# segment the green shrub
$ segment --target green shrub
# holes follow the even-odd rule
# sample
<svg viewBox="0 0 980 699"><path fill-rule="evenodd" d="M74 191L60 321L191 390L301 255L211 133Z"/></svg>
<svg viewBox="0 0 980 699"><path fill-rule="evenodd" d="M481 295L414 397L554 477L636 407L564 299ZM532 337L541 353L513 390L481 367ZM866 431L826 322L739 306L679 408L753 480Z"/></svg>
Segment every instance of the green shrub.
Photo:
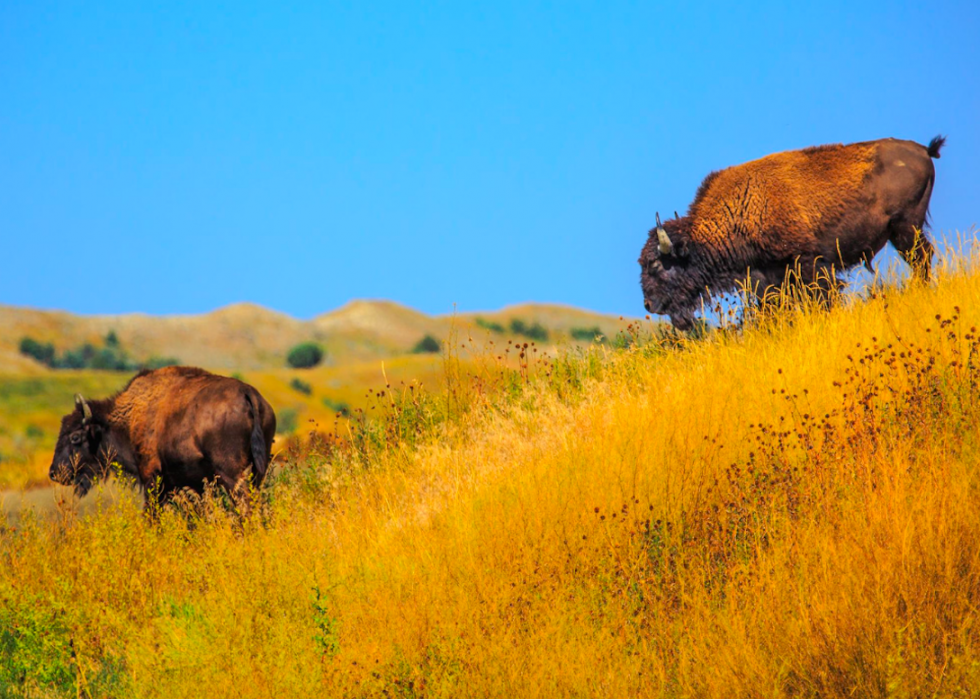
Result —
<svg viewBox="0 0 980 699"><path fill-rule="evenodd" d="M590 327L574 327L570 329L570 334L573 339L580 341L589 342L596 341L605 342L606 340L601 330L598 326L594 326Z"/></svg>
<svg viewBox="0 0 980 699"><path fill-rule="evenodd" d="M527 331L528 326L522 319L516 318L512 318L509 324L509 329L511 333L519 335L524 335Z"/></svg>
<svg viewBox="0 0 980 699"><path fill-rule="evenodd" d="M348 415L350 412L349 404L345 402L332 399L328 397L324 397L322 400L322 404L327 408L342 415Z"/></svg>
<svg viewBox="0 0 980 699"><path fill-rule="evenodd" d="M25 337L20 340L19 349L20 353L30 357L50 367L54 365L55 359L55 350L52 343L41 343L29 337Z"/></svg>
<svg viewBox="0 0 980 699"><path fill-rule="evenodd" d="M438 353L441 349L441 344L437 339L427 333L422 339L418 341L412 349L412 353Z"/></svg>
<svg viewBox="0 0 980 699"><path fill-rule="evenodd" d="M323 350L318 344L311 342L306 342L295 346L290 350L287 356L287 362L291 368L311 368L317 365L322 361L324 354Z"/></svg>
<svg viewBox="0 0 980 699"><path fill-rule="evenodd" d="M88 342L78 347L64 352L62 356L55 360L55 368L72 369L81 369L89 367L92 360L95 354L95 347Z"/></svg>
<svg viewBox="0 0 980 699"><path fill-rule="evenodd" d="M509 329L514 334L521 335L533 340L540 341L544 341L548 339L549 334L546 328L537 321L529 325L524 320L516 318L510 320Z"/></svg>
<svg viewBox="0 0 980 699"><path fill-rule="evenodd" d="M503 325L497 322L487 320L481 317L478 317L474 320L477 326L496 333L502 333L506 330Z"/></svg>
<svg viewBox="0 0 980 699"><path fill-rule="evenodd" d="M544 326L537 322L535 322L525 331L525 336L533 340L545 342L549 336L549 332Z"/></svg>
<svg viewBox="0 0 980 699"><path fill-rule="evenodd" d="M52 343L41 343L29 337L23 337L18 348L23 355L29 356L54 369L93 369L107 371L129 372L145 368L154 369L179 364L181 360L171 357L152 357L142 364L132 361L122 347L117 335L111 330L106 336L102 347L96 347L88 342L67 351L58 356Z"/></svg>
<svg viewBox="0 0 980 699"><path fill-rule="evenodd" d="M298 392L308 396L312 394L313 389L311 384L302 380L295 376L290 383L290 387Z"/></svg>
<svg viewBox="0 0 980 699"><path fill-rule="evenodd" d="M91 358L87 364L89 368L112 371L131 371L137 368L118 347L108 346L94 351Z"/></svg>

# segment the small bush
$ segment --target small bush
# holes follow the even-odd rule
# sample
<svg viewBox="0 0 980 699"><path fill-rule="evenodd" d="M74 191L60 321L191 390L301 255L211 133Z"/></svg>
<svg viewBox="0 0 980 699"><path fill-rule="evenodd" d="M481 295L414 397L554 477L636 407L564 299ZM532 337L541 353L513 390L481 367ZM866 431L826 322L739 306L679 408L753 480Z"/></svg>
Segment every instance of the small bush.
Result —
<svg viewBox="0 0 980 699"><path fill-rule="evenodd" d="M487 320L481 317L478 317L474 320L477 326L495 333L502 333L506 330L503 325L497 322Z"/></svg>
<svg viewBox="0 0 980 699"><path fill-rule="evenodd" d="M342 415L348 415L350 412L350 407L348 403L332 399L328 397L324 397L322 400L322 404L327 408Z"/></svg>
<svg viewBox="0 0 980 699"><path fill-rule="evenodd" d="M521 335L533 340L540 341L544 341L548 339L549 334L547 329L539 323L535 322L529 325L524 320L517 318L510 320L509 329L514 334Z"/></svg>
<svg viewBox="0 0 980 699"><path fill-rule="evenodd" d="M66 351L60 358L55 361L55 368L70 369L80 369L87 368L95 355L95 349L90 343L86 343L76 348Z"/></svg>
<svg viewBox="0 0 980 699"><path fill-rule="evenodd" d="M524 335L527 331L528 327L526 323L521 319L517 318L512 318L509 324L509 329L511 333L519 335Z"/></svg>
<svg viewBox="0 0 980 699"><path fill-rule="evenodd" d="M526 331L525 336L532 340L541 341L546 341L549 336L549 332L544 326L539 323L535 322Z"/></svg>
<svg viewBox="0 0 980 699"><path fill-rule="evenodd" d="M25 337L20 340L19 349L21 354L28 356L50 367L54 365L55 359L55 350L52 343L41 343L29 337Z"/></svg>
<svg viewBox="0 0 980 699"><path fill-rule="evenodd" d="M297 377L294 377L290 383L290 387L298 392L308 396L312 394L312 385L309 383L304 381Z"/></svg>
<svg viewBox="0 0 980 699"><path fill-rule="evenodd" d="M601 330L598 326L594 326L590 327L574 327L569 331L572 338L578 341L589 342L596 341L605 342L605 338Z"/></svg>
<svg viewBox="0 0 980 699"><path fill-rule="evenodd" d="M19 350L24 356L29 356L54 369L93 369L107 371L128 372L146 368L153 369L180 364L180 360L173 357L152 357L144 363L133 362L122 347L117 335L113 330L105 336L103 347L97 347L88 342L69 350L58 356L52 343L41 343L29 337L25 337L20 341Z"/></svg>
<svg viewBox="0 0 980 699"><path fill-rule="evenodd" d="M318 344L311 342L306 342L295 346L290 350L287 356L287 362L290 367L299 369L316 367L322 360L324 355L323 349Z"/></svg>
<svg viewBox="0 0 980 699"><path fill-rule="evenodd" d="M411 351L416 354L421 353L438 353L441 349L441 343L431 335L427 334L420 340L416 344Z"/></svg>
<svg viewBox="0 0 980 699"><path fill-rule="evenodd" d="M133 364L129 362L124 353L115 347L107 346L93 352L90 360L87 361L87 366L94 369L112 371L128 371L135 368Z"/></svg>

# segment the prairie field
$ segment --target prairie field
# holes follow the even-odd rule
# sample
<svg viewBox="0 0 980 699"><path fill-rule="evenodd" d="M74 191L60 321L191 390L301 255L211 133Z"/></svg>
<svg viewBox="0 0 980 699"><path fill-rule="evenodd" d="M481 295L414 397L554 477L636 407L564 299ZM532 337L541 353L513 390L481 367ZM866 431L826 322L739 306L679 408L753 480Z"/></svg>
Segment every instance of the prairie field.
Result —
<svg viewBox="0 0 980 699"><path fill-rule="evenodd" d="M83 516L67 493L53 518L25 514L0 526L0 697L375 697L690 697L719 696L866 697L977 696L980 680L980 282L975 259L964 253L942 260L931 284L893 282L847 299L829 312L800 306L738 328L719 328L698 339L654 339L652 326L633 326L636 342L626 349L572 347L543 359L529 346L507 360L489 349L460 360L451 343L435 368L441 378L431 390L391 381L371 391L374 419L345 419L283 445L251 516L243 520L218 496L146 516L135 498L107 495Z"/></svg>
<svg viewBox="0 0 980 699"><path fill-rule="evenodd" d="M237 304L199 315L173 316L126 315L89 316L0 305L0 494L48 487L48 469L62 416L72 409L74 393L98 399L121 390L136 370L54 369L17 350L24 337L47 344L60 355L84 345L97 349L110 333L128 361L145 361L163 357L243 379L257 387L276 409L281 435L303 434L313 427L332 427L337 414L371 410L371 393L389 384L398 387L412 385L437 392L443 389L445 375L438 351L420 352L412 348L425 336L440 341L455 335L459 340L455 350L462 365L493 347L528 338L520 333L537 327L545 337L538 337L539 350L552 356L562 347L587 347L595 330L611 342L629 321L568 306L528 303L490 312L431 316L392 302L359 300L305 322L253 304ZM286 358L291 346L312 341L323 347L324 361L314 368L290 368Z"/></svg>

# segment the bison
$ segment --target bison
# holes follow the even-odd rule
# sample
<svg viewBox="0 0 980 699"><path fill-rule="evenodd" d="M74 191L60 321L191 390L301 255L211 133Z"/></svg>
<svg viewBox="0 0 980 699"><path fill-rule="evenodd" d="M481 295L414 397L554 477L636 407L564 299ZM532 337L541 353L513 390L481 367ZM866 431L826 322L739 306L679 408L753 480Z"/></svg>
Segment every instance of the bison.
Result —
<svg viewBox="0 0 980 699"><path fill-rule="evenodd" d="M659 215L639 258L644 305L648 313L668 315L675 329L689 330L702 300L734 289L748 281L760 300L791 278L829 299L829 290L840 286L835 273L863 263L872 271L871 260L889 241L920 278L929 278L933 247L922 234L935 178L932 158L939 158L945 138L937 135L926 147L912 141L887 139L843 145L826 145L779 153L709 174L700 186L686 215L661 223Z"/></svg>
<svg viewBox="0 0 980 699"><path fill-rule="evenodd" d="M259 486L267 472L277 418L271 406L254 387L232 378L218 376L198 368L169 367L138 373L117 395L104 400L86 400L77 394L75 410L63 418L49 475L54 482L73 486L79 496L87 494L95 478L105 476L114 462L136 479L144 491L147 505L164 503L184 487L201 494L207 481L215 480L240 504L249 484Z"/></svg>

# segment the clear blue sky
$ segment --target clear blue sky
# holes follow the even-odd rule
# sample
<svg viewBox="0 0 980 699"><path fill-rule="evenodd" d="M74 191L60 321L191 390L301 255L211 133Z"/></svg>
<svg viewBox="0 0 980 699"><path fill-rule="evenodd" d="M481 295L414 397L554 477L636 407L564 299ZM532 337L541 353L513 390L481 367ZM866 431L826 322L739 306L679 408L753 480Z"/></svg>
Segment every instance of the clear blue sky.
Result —
<svg viewBox="0 0 980 699"><path fill-rule="evenodd" d="M980 217L980 2L861 2L696 4L527 2L351 3L80 3L4 0L0 7L0 303L95 313L206 311L237 300L254 302L307 318L356 298L389 298L429 312L488 309L528 300L566 303L612 313L643 314L636 259L656 212L684 211L708 171L786 149L891 136L926 142L939 132L949 136L938 170L932 210L936 231L968 230Z"/></svg>

